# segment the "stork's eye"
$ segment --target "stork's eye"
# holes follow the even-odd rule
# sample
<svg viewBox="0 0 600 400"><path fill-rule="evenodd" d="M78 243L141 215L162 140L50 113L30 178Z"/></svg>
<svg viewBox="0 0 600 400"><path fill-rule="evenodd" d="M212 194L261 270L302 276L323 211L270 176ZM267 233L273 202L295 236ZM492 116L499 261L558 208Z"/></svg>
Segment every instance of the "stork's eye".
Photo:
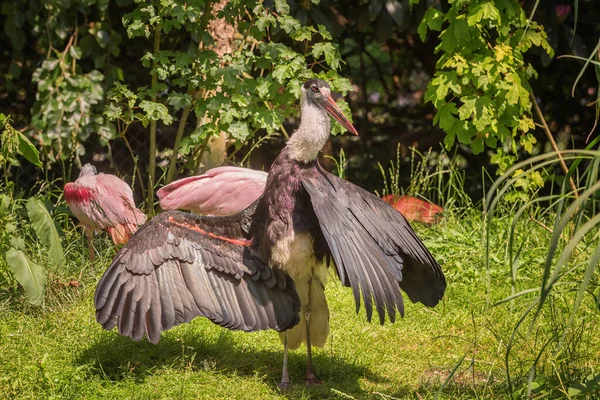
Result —
<svg viewBox="0 0 600 400"><path fill-rule="evenodd" d="M319 88L315 85L312 85L311 87L311 91L314 93L318 93L319 92Z"/></svg>

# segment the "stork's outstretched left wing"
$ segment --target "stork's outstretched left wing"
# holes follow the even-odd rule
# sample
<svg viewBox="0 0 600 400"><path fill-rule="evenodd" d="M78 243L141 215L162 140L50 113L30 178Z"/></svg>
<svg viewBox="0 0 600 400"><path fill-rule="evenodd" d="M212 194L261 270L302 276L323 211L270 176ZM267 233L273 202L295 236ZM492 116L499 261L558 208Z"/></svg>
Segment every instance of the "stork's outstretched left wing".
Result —
<svg viewBox="0 0 600 400"><path fill-rule="evenodd" d="M327 172L319 167L319 175L302 179L302 184L309 194L315 213L336 265L337 272L344 285L352 287L358 311L360 303L359 289L361 292L369 320L371 320L373 299L382 324L384 320L386 307L391 322L395 320L396 308L403 315L403 302L398 286L404 290L413 302L419 302L432 307L436 305L442 297L446 287L446 281L440 266L416 235L404 216L376 196L353 184Z"/></svg>
<svg viewBox="0 0 600 400"><path fill-rule="evenodd" d="M253 206L240 213L226 217L204 217L176 211L160 214L140 229L118 253L98 284L95 295L96 319L107 331L118 325L119 334L139 340L145 336L153 343L159 342L161 332L199 316L206 317L215 323L230 329L249 331L272 329L280 331L293 327L299 320L300 303L293 280L282 270L271 268L249 249L250 239L247 232Z"/></svg>

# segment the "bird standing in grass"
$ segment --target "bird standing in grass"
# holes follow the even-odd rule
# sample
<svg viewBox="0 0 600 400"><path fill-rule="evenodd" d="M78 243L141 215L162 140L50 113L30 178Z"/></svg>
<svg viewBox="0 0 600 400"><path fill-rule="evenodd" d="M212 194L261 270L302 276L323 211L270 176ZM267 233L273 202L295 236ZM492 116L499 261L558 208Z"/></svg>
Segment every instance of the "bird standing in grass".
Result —
<svg viewBox="0 0 600 400"><path fill-rule="evenodd" d="M307 350L306 384L319 384L312 367L312 346L324 346L329 332L329 313L324 291L328 266L332 260L342 284L352 287L357 311L362 301L369 322L375 309L382 325L387 317L393 323L398 313L405 313L401 288L411 300L433 307L441 300L447 284L440 266L418 238L404 217L376 196L322 169L316 158L330 136L330 115L354 135L358 133L334 102L327 82L312 78L301 87L301 123L271 167L262 197L241 212L230 216L200 216L173 210L160 214L138 231L117 255L99 283L95 295L96 319L106 330L117 326L120 334L139 340L146 336L153 344L159 341L161 332L201 315L226 328L248 331L271 329L279 330L284 349L281 388L288 387L290 383L287 366L289 349L295 349L305 342Z"/></svg>
<svg viewBox="0 0 600 400"><path fill-rule="evenodd" d="M94 258L94 251L92 242L94 231L99 230L107 230L115 244L125 244L141 224L145 223L146 217L144 213L135 207L132 190L124 181L113 175L102 173L98 174L96 168L90 164L84 164L77 180L66 184L64 190L65 199L68 206L83 227L87 237L90 260Z"/></svg>

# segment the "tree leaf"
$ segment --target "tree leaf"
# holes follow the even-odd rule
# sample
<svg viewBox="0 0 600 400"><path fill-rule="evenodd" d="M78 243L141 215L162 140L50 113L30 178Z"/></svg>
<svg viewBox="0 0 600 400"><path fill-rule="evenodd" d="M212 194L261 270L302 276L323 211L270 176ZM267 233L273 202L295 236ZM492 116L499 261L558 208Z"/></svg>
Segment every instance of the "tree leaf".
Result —
<svg viewBox="0 0 600 400"><path fill-rule="evenodd" d="M383 0L371 0L370 2L369 0L369 5L368 12L370 21L374 21L379 15L382 9L383 5Z"/></svg>
<svg viewBox="0 0 600 400"><path fill-rule="evenodd" d="M32 262L22 251L10 248L6 254L6 260L9 267L15 278L24 289L27 299L31 304L36 305L42 303L46 282L46 274L43 268L39 265Z"/></svg>
<svg viewBox="0 0 600 400"><path fill-rule="evenodd" d="M568 389L568 395L572 397L585 394L591 393L599 388L600 388L600 373L593 375L588 375L584 382L571 385Z"/></svg>
<svg viewBox="0 0 600 400"><path fill-rule="evenodd" d="M244 122L239 121L230 125L228 132L231 137L236 139L243 143L248 137L250 134L248 127L248 125Z"/></svg>
<svg viewBox="0 0 600 400"><path fill-rule="evenodd" d="M387 0L385 3L385 7L392 18L397 25L402 25L404 18L404 10L403 6L399 1L395 0Z"/></svg>
<svg viewBox="0 0 600 400"><path fill-rule="evenodd" d="M287 5L287 0L275 0L275 6L278 13L283 14L289 14L290 9L288 3Z"/></svg>
<svg viewBox="0 0 600 400"><path fill-rule="evenodd" d="M23 157L36 166L41 167L42 165L39 156L39 152L30 140L22 133L16 130L16 131L19 142L19 152Z"/></svg>
<svg viewBox="0 0 600 400"><path fill-rule="evenodd" d="M51 216L47 209L41 200L34 198L30 198L27 202L26 206L28 215L31 221L31 223L40 241L48 250L49 259L56 268L61 265L63 261L63 250L58 232Z"/></svg>
<svg viewBox="0 0 600 400"><path fill-rule="evenodd" d="M451 130L457 120L454 116L457 112L456 105L450 102L438 107L438 112L434 118L434 124L439 122L439 126L445 131L447 132Z"/></svg>

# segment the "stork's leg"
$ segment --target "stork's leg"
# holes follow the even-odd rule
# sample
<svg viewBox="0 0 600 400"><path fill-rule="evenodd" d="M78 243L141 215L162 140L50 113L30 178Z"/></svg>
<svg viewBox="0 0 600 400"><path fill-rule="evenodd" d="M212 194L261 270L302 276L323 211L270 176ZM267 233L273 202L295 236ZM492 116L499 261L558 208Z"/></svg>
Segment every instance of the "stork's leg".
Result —
<svg viewBox="0 0 600 400"><path fill-rule="evenodd" d="M306 326L306 335L307 357L307 362L305 378L305 383L308 385L317 385L322 384L322 381L317 379L314 374L312 364L312 352L310 332L310 317L311 297L312 287L311 287L313 278L312 277L309 279L308 290L308 303L306 306L305 316Z"/></svg>
<svg viewBox="0 0 600 400"><path fill-rule="evenodd" d="M93 246L93 231L91 230L86 229L85 232L87 238L88 248L89 259L92 260L96 259L95 258L95 252Z"/></svg>
<svg viewBox="0 0 600 400"><path fill-rule="evenodd" d="M279 388L283 390L288 389L290 385L290 381L288 371L288 334L289 333L285 332L284 341L283 364L283 368L281 381L279 385Z"/></svg>

